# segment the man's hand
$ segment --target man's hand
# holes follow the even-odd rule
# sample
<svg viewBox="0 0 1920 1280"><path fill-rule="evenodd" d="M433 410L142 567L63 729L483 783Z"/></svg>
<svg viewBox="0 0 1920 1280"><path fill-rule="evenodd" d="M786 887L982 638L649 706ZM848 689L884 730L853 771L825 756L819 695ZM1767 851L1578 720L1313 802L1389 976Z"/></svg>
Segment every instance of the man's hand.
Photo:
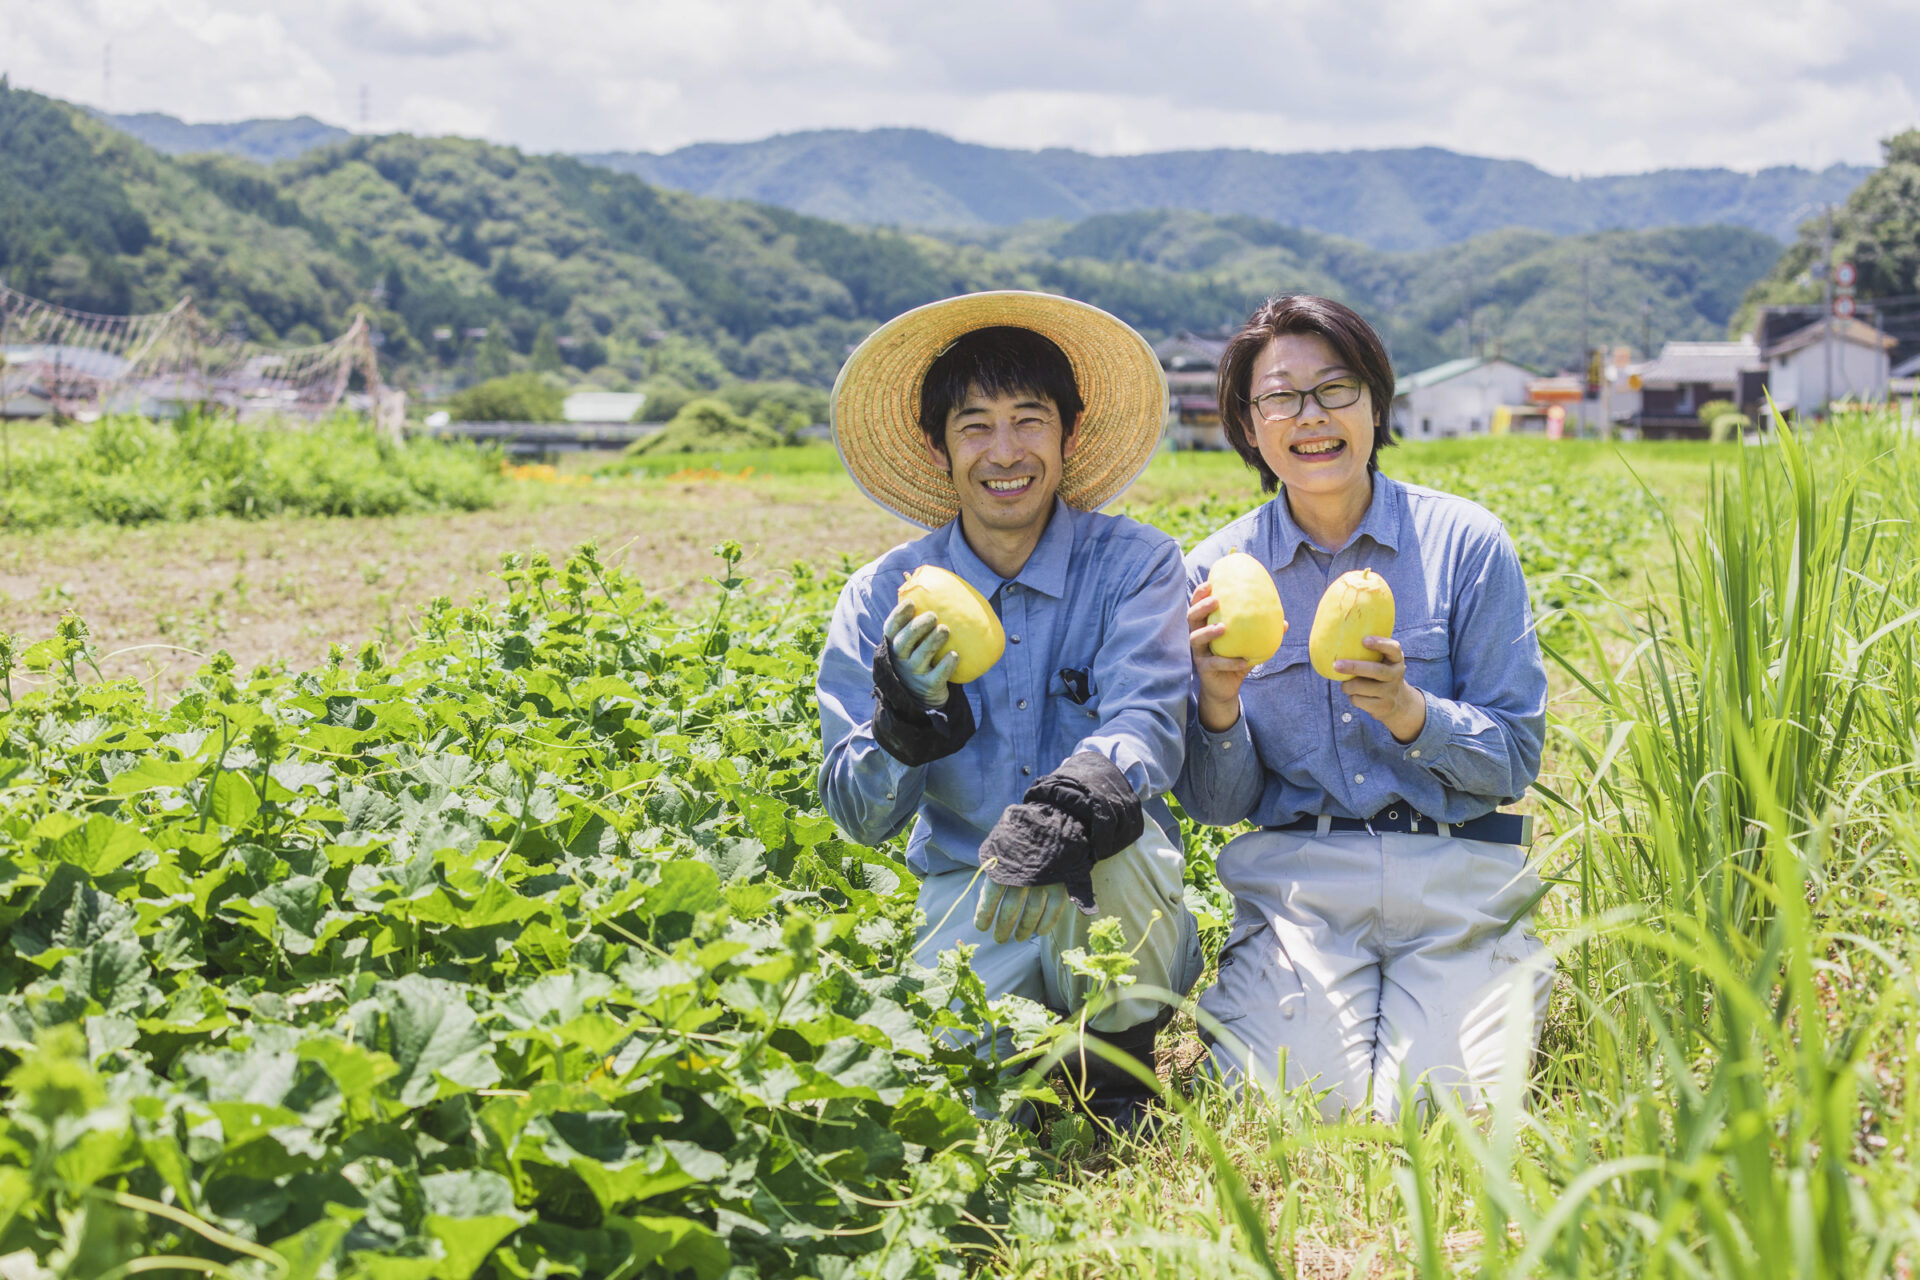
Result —
<svg viewBox="0 0 1920 1280"><path fill-rule="evenodd" d="M974 919L974 928L982 932L990 932L997 943L1022 942L1051 930L1059 919L1068 901L1065 884L1051 884L1036 886L1008 886L989 880L983 889Z"/></svg>
<svg viewBox="0 0 1920 1280"><path fill-rule="evenodd" d="M1211 653L1211 643L1225 634L1226 628L1209 620L1219 606L1211 598L1210 584L1202 583L1193 592L1187 615L1193 664L1198 686L1199 717L1202 727L1217 734L1233 726L1241 715L1239 691L1251 666L1246 659L1222 657Z"/></svg>
<svg viewBox="0 0 1920 1280"><path fill-rule="evenodd" d="M1405 683L1406 667L1402 647L1390 638L1368 635L1362 639L1365 646L1382 654L1384 660L1379 662L1342 659L1334 663L1335 669L1354 676L1343 683L1344 690L1354 706L1382 723L1399 743L1411 743L1425 726L1426 702L1420 690Z"/></svg>
<svg viewBox="0 0 1920 1280"><path fill-rule="evenodd" d="M950 637L949 629L931 612L916 612L911 601L902 601L883 623L883 639L892 646L895 673L915 699L926 708L944 707L949 696L948 681L959 660L957 651L940 656Z"/></svg>

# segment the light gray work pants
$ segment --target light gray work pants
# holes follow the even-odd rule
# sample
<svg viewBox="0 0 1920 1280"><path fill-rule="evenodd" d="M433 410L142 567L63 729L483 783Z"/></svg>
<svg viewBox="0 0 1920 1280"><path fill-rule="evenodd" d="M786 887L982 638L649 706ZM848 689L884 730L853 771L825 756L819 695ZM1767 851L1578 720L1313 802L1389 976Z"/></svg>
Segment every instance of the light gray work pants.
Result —
<svg viewBox="0 0 1920 1280"><path fill-rule="evenodd" d="M1097 915L1085 916L1069 902L1053 929L1023 942L999 942L974 927L974 915L987 878L968 868L927 877L920 886L919 905L926 918L915 953L922 965L936 967L939 954L963 942L976 946L972 963L990 999L1017 993L1064 1015L1074 1014L1086 1003L1090 981L1069 971L1059 958L1064 951L1086 947L1089 927L1102 918L1117 918L1137 962L1132 972L1138 985L1188 993L1204 968L1195 922L1184 901L1184 862L1182 853L1149 816L1141 840L1091 868ZM1159 1000L1129 997L1115 1002L1088 1021L1095 1031L1118 1032L1156 1018L1164 1006Z"/></svg>
<svg viewBox="0 0 1920 1280"><path fill-rule="evenodd" d="M1553 972L1551 959L1530 929L1530 913L1515 919L1540 888L1522 847L1431 835L1259 831L1240 836L1221 851L1217 875L1235 897L1235 918L1214 985L1198 1001L1227 1033L1213 1047L1214 1064L1231 1079L1248 1073L1265 1085L1277 1083L1283 1053L1287 1089L1308 1082L1327 1092L1320 1109L1326 1119L1368 1106L1384 1120L1397 1117L1403 1078L1417 1098L1425 1088L1452 1090L1469 1108L1479 1102L1513 1054L1532 1054L1545 1013ZM1527 1024L1512 1027L1515 1011Z"/></svg>

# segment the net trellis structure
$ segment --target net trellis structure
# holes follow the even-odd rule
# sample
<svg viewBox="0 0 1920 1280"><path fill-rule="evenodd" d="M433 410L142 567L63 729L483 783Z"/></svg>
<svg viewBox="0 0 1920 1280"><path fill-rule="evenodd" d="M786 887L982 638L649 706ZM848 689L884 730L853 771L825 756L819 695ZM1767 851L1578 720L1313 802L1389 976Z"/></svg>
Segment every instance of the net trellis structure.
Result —
<svg viewBox="0 0 1920 1280"><path fill-rule="evenodd" d="M361 371L375 420L392 431L405 408L398 392L382 387L371 325L358 313L347 330L331 342L295 348L270 348L217 329L185 298L165 312L124 316L101 315L58 306L0 285L0 413L31 412L36 402L58 414L83 418L107 412L167 413L182 405L217 404L244 418L278 415L319 418L343 403L354 370Z"/></svg>

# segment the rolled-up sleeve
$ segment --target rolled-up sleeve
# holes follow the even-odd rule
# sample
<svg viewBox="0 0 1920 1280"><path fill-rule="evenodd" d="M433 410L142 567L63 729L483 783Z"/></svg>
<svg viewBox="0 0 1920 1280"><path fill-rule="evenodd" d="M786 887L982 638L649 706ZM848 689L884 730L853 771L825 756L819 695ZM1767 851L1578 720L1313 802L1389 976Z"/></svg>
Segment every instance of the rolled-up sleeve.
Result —
<svg viewBox="0 0 1920 1280"><path fill-rule="evenodd" d="M880 641L884 614L875 610L868 595L872 577L863 573L847 583L836 605L821 659L817 688L824 756L818 784L827 812L848 840L867 846L879 845L903 829L914 815L925 788L926 766L906 766L881 747L873 734L873 655Z"/></svg>
<svg viewBox="0 0 1920 1280"><path fill-rule="evenodd" d="M1184 752L1183 731L1190 681L1190 662L1185 629L1185 572L1177 545L1162 535L1144 543L1139 565L1119 593L1094 662L1094 687L1101 691L1098 726L1080 742L1078 750L1100 753L1120 768L1142 800L1158 796L1170 789L1180 771Z"/></svg>
<svg viewBox="0 0 1920 1280"><path fill-rule="evenodd" d="M1407 764L1425 769L1447 790L1498 804L1516 800L1537 776L1542 754L1546 717L1547 679L1531 617L1522 567L1510 540L1502 530L1485 542L1477 572L1460 583L1450 630L1455 697L1448 699L1426 691L1427 717L1422 731L1403 751Z"/></svg>

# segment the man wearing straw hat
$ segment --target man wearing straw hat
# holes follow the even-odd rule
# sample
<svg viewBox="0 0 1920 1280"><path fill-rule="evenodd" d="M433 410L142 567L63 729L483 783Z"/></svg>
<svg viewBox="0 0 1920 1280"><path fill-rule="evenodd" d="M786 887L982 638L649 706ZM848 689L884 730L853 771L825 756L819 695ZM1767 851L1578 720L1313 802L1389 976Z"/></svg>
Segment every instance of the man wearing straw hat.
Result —
<svg viewBox="0 0 1920 1280"><path fill-rule="evenodd" d="M873 501L930 533L896 547L852 576L837 603L817 682L825 753L819 781L827 809L849 839L874 846L913 824L906 857L920 884L922 963L964 942L990 997L1020 993L1066 1017L1085 1004L1089 984L1062 964L1061 953L1085 945L1094 919L1117 919L1136 960L1136 988L1185 994L1202 969L1195 924L1184 903L1179 831L1162 797L1180 771L1190 675L1181 551L1165 533L1097 509L1127 487L1152 457L1162 429L1167 391L1158 361L1141 336L1103 310L1049 294L995 291L949 299L902 315L876 331L847 360L833 392L832 421L837 449L854 480ZM897 599L903 576L927 564L958 574L991 603L1007 636L1002 659L971 683L949 683L955 660L939 619ZM1131 1075L1089 1052L1070 1059L1069 1077L1094 1115L1129 1130L1145 1116L1151 1094ZM1095 1012L1088 1029L1150 1068L1155 1034L1171 1011L1161 998L1130 996Z"/></svg>

